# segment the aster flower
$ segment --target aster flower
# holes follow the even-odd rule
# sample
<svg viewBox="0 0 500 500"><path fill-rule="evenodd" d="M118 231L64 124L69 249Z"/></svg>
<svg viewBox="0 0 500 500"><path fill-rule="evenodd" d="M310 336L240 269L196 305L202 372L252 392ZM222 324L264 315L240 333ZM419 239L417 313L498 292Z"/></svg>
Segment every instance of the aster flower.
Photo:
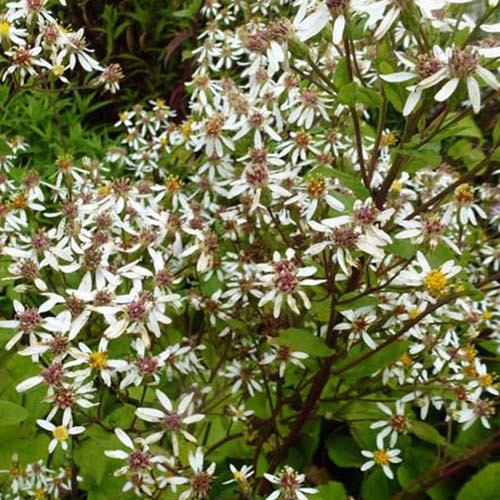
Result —
<svg viewBox="0 0 500 500"><path fill-rule="evenodd" d="M377 436L377 445L378 449L375 452L364 450L360 453L369 460L361 466L361 471L366 471L376 465L382 467L383 472L389 479L393 479L394 475L390 467L391 462L393 464L401 463L402 459L398 456L402 451L398 449L384 449L383 437Z"/></svg>
<svg viewBox="0 0 500 500"><path fill-rule="evenodd" d="M291 466L285 466L279 474L275 475L264 473L264 477L272 484L278 487L275 491L266 497L266 500L275 500L281 498L284 500L291 499L304 500L308 500L308 495L314 495L319 491L315 488L305 487L301 485L305 482L305 474L298 474Z"/></svg>
<svg viewBox="0 0 500 500"><path fill-rule="evenodd" d="M184 427L202 420L206 416L202 414L191 414L189 410L194 397L193 393L184 396L180 401L177 410L175 410L169 397L161 391L157 389L155 392L157 397L165 411L158 410L153 408L137 408L136 415L143 420L155 423L161 422L164 429L161 433L162 437L165 432L170 432L171 434L173 452L176 457L179 453L179 449L178 432L188 441L196 443L196 439L193 435L186 431Z"/></svg>
<svg viewBox="0 0 500 500"><path fill-rule="evenodd" d="M83 433L86 429L82 426L73 426L71 418L67 413L63 417L62 424L57 426L48 420L38 419L37 423L39 426L53 434L53 438L50 442L48 447L49 453L53 453L58 443L65 452L68 448L68 444L67 442L70 437L76 435Z"/></svg>
<svg viewBox="0 0 500 500"><path fill-rule="evenodd" d="M203 500L207 499L212 485L211 485L214 472L215 472L216 465L213 461L205 470L204 465L204 456L201 448L197 448L195 453L190 452L188 455L189 464L193 472L190 482L189 488L179 496L179 500L187 500L191 498L199 500Z"/></svg>
<svg viewBox="0 0 500 500"><path fill-rule="evenodd" d="M445 51L441 51L440 58L442 61L443 67L435 73L417 84L416 89L421 90L431 88L445 80L448 80L435 95L435 100L439 102L443 102L449 99L456 90L460 82L465 82L467 86L468 95L475 113L479 112L481 105L481 98L478 78L482 79L484 82L494 90L498 90L500 85L493 73L480 64L480 56L490 60L500 56L500 48L483 48L467 47L463 49L453 48L448 47Z"/></svg>
<svg viewBox="0 0 500 500"><path fill-rule="evenodd" d="M161 434L153 434L144 439L142 438L135 439L139 446L135 446L134 442L122 429L116 428L115 434L119 440L128 450L105 450L105 455L110 458L125 460L127 464L113 472L115 476L127 475L127 481L123 488L123 493L132 490L138 495L146 494L150 497L153 493L153 486L155 482L151 474L152 469L155 464L160 464L166 461L166 457L159 455L153 455L150 450L150 445L155 443L161 438Z"/></svg>
<svg viewBox="0 0 500 500"><path fill-rule="evenodd" d="M424 288L430 296L430 300L435 301L435 298L439 297L446 293L450 287L449 281L461 271L460 267L455 265L452 259L435 269L432 268L423 254L419 251L416 256L417 262L413 269L402 271L400 275L395 281L408 286L419 286ZM417 267L420 269L418 272Z"/></svg>
<svg viewBox="0 0 500 500"><path fill-rule="evenodd" d="M382 403L377 403L378 408L389 417L389 419L377 421L370 425L370 429L382 429L378 431L377 439L380 435L380 439L384 440L388 436L390 436L389 444L390 448L394 447L400 434L406 432L411 426L408 418L405 414L404 404L407 399L398 399L395 404L395 410L394 412L386 405Z"/></svg>
<svg viewBox="0 0 500 500"><path fill-rule="evenodd" d="M300 297L306 310L311 307L309 299L301 287L306 286L315 286L324 282L324 279L310 279L309 277L316 273L317 269L313 266L301 267L297 267L295 259L295 251L290 248L285 251L285 258L283 259L279 252L274 252L272 264L258 264L258 269L263 273L269 273L261 275L260 281L263 287L272 288L259 300L259 306L272 302L274 303L273 312L274 317L279 317L283 301L297 314L300 314L295 295Z"/></svg>

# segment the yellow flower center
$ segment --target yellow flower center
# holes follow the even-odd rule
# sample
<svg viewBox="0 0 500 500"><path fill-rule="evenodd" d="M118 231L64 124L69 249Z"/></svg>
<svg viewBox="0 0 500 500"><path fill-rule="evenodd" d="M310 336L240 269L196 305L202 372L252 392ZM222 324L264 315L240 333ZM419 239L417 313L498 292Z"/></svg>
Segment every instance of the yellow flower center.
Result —
<svg viewBox="0 0 500 500"><path fill-rule="evenodd" d="M491 374L486 374L479 377L479 382L481 386L481 387L486 388L491 387L491 386L493 382L493 378Z"/></svg>
<svg viewBox="0 0 500 500"><path fill-rule="evenodd" d="M169 145L169 141L168 137L162 137L160 141L160 144L165 147Z"/></svg>
<svg viewBox="0 0 500 500"><path fill-rule="evenodd" d="M99 195L101 196L105 196L109 195L112 191L112 186L110 185L104 185L99 188Z"/></svg>
<svg viewBox="0 0 500 500"><path fill-rule="evenodd" d="M471 204L474 200L474 192L472 186L468 184L462 184L456 188L455 193L455 198L458 203L463 204Z"/></svg>
<svg viewBox="0 0 500 500"><path fill-rule="evenodd" d="M94 352L90 354L89 359L89 364L93 369L97 370L101 370L106 367L107 359L108 357L106 352Z"/></svg>
<svg viewBox="0 0 500 500"><path fill-rule="evenodd" d="M404 367L408 369L409 368L412 366L413 362L411 357L406 353L400 357L400 361L403 363Z"/></svg>
<svg viewBox="0 0 500 500"><path fill-rule="evenodd" d="M20 194L14 198L12 202L12 207L15 209L22 209L26 208L28 204L28 200L26 196L24 194Z"/></svg>
<svg viewBox="0 0 500 500"><path fill-rule="evenodd" d="M313 198L318 198L322 196L324 194L326 185L324 179L321 175L316 178L311 180L308 185L308 191L309 195Z"/></svg>
<svg viewBox="0 0 500 500"><path fill-rule="evenodd" d="M487 310L483 312L482 316L484 320L488 320L492 318L492 312L488 310Z"/></svg>
<svg viewBox="0 0 500 500"><path fill-rule="evenodd" d="M120 113L119 112L119 117L120 121L125 121L127 119L128 115L129 114L125 111Z"/></svg>
<svg viewBox="0 0 500 500"><path fill-rule="evenodd" d="M432 295L436 295L437 296L442 294L447 286L448 282L447 278L442 271L438 269L439 270L431 270L424 279L425 285Z"/></svg>
<svg viewBox="0 0 500 500"><path fill-rule="evenodd" d="M398 181L394 181L391 186L391 190L394 191L399 191L401 190L403 186L402 182Z"/></svg>
<svg viewBox="0 0 500 500"><path fill-rule="evenodd" d="M59 64L55 64L52 68L52 73L58 77L64 74L65 68L63 65Z"/></svg>
<svg viewBox="0 0 500 500"><path fill-rule="evenodd" d="M386 134L382 135L380 143L382 147L390 146L397 142L397 138L395 134L393 132L389 132Z"/></svg>
<svg viewBox="0 0 500 500"><path fill-rule="evenodd" d="M191 136L192 130L192 122L189 120L182 124L180 128L181 132L185 137L185 138L189 138Z"/></svg>
<svg viewBox="0 0 500 500"><path fill-rule="evenodd" d="M166 181L166 186L167 190L171 193L173 193L179 190L180 190L181 186L182 186L182 182L178 177L174 176L169 176Z"/></svg>
<svg viewBox="0 0 500 500"><path fill-rule="evenodd" d="M380 449L374 452L374 460L378 465L383 466L388 465L389 461L389 456L387 452L383 449Z"/></svg>
<svg viewBox="0 0 500 500"><path fill-rule="evenodd" d="M53 435L55 439L61 442L67 440L69 436L69 432L67 428L66 427L61 425L62 426L57 426L53 431Z"/></svg>
<svg viewBox="0 0 500 500"><path fill-rule="evenodd" d="M35 490L34 498L38 500L44 500L46 497L46 492L44 488L37 488L39 489Z"/></svg>
<svg viewBox="0 0 500 500"><path fill-rule="evenodd" d="M476 356L476 352L475 348L471 345L470 345L465 348L464 356L468 361L472 361L474 360Z"/></svg>
<svg viewBox="0 0 500 500"><path fill-rule="evenodd" d="M4 21L2 22L0 22L0 37L4 37L8 35L10 31L10 25L8 22Z"/></svg>
<svg viewBox="0 0 500 500"><path fill-rule="evenodd" d="M409 318L412 319L416 319L422 312L419 308L415 307L409 313Z"/></svg>
<svg viewBox="0 0 500 500"><path fill-rule="evenodd" d="M233 476L236 482L241 483L245 482L245 478L243 474L241 472L237 471L236 470L233 474Z"/></svg>

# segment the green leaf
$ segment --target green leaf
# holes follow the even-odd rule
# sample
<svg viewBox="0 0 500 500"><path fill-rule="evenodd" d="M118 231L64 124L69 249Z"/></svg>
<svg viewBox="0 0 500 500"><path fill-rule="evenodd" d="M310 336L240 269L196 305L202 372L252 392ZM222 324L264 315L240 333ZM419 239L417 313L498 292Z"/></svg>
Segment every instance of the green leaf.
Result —
<svg viewBox="0 0 500 500"><path fill-rule="evenodd" d="M0 140L0 155L10 155L12 154L12 150L8 144L4 141L1 138Z"/></svg>
<svg viewBox="0 0 500 500"><path fill-rule="evenodd" d="M326 445L329 458L338 466L347 468L352 467L360 467L365 460L360 452L360 449L353 438L351 436L340 435L336 436L333 436L329 438Z"/></svg>
<svg viewBox="0 0 500 500"><path fill-rule="evenodd" d="M416 253L417 249L415 245L411 243L411 239L394 239L393 242L385 247L387 252L398 255L406 259L411 259Z"/></svg>
<svg viewBox="0 0 500 500"><path fill-rule="evenodd" d="M500 486L500 461L487 465L469 481L465 484L458 494L457 500L496 500L499 498Z"/></svg>
<svg viewBox="0 0 500 500"><path fill-rule="evenodd" d="M437 141L450 137L462 136L463 137L472 137L478 139L482 139L483 137L482 133L474 121L472 117L468 116L453 124L446 128L444 128L449 123L459 114L457 113L451 113L442 126L443 130L437 134L433 139Z"/></svg>
<svg viewBox="0 0 500 500"><path fill-rule="evenodd" d="M303 352L314 356L323 357L330 356L333 352L326 344L324 340L314 335L314 333L309 330L303 329L291 328L280 332L278 338L272 339L272 343L279 345L288 347L293 351Z"/></svg>
<svg viewBox="0 0 500 500"><path fill-rule="evenodd" d="M363 481L361 493L361 498L364 500L388 500L398 489L396 482L388 479L380 468L377 468L369 474L367 478Z"/></svg>
<svg viewBox="0 0 500 500"><path fill-rule="evenodd" d="M338 94L338 98L339 102L345 105L349 106L353 106L357 103L358 87L355 82L351 82L346 84L341 87Z"/></svg>
<svg viewBox="0 0 500 500"><path fill-rule="evenodd" d="M345 371L342 375L343 378L354 380L371 376L376 372L392 364L400 358L407 351L410 343L406 341L397 340L379 351L375 352L369 357L362 362ZM359 344L353 348L343 362L339 364L338 368L348 365L355 360L369 351L369 348L364 345Z"/></svg>
<svg viewBox="0 0 500 500"><path fill-rule="evenodd" d="M417 478L426 479L425 473L435 465L436 454L429 449L422 446L411 446L405 451L403 463L397 468L397 477L400 484L403 488L408 489L410 485L414 483ZM429 497L434 500L444 500L450 497L449 487L445 481L439 481L441 482L426 491ZM410 491L416 492L423 484L417 482Z"/></svg>
<svg viewBox="0 0 500 500"><path fill-rule="evenodd" d="M324 485L318 486L318 493L314 495L314 500L346 500L347 494L344 485L340 482L334 481Z"/></svg>
<svg viewBox="0 0 500 500"><path fill-rule="evenodd" d="M432 426L424 422L420 421L415 421L411 423L411 431L420 439L426 442L442 446L446 445L446 441L444 437Z"/></svg>
<svg viewBox="0 0 500 500"><path fill-rule="evenodd" d="M334 172L334 177L338 179L343 185L352 191L360 198L364 200L371 196L370 194L364 185L353 176L339 170L335 169Z"/></svg>
<svg viewBox="0 0 500 500"><path fill-rule="evenodd" d="M26 409L20 405L9 401L0 400L0 426L6 426L18 424L22 422L27 419L29 415Z"/></svg>

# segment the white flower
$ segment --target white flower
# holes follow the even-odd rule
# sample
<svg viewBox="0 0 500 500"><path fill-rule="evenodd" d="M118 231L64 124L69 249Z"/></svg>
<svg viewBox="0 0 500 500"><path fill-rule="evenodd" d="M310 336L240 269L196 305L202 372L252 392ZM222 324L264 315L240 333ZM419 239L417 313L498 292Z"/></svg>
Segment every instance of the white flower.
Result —
<svg viewBox="0 0 500 500"><path fill-rule="evenodd" d="M424 255L419 251L417 254L417 262L413 269L402 271L399 277L394 282L408 286L423 286L430 295L430 300L443 295L449 288L449 280L455 276L461 271L461 267L455 265L453 260L449 260L436 269L432 269ZM416 265L421 269L417 272Z"/></svg>
<svg viewBox="0 0 500 500"><path fill-rule="evenodd" d="M390 417L389 419L377 421L370 425L370 429L381 429L378 433L377 438L379 435L381 440L385 439L389 434L390 436L389 445L391 448L395 446L399 435L409 429L410 425L408 418L405 416L404 407L404 400L397 400L394 414L389 407L381 403L377 403L378 408Z"/></svg>
<svg viewBox="0 0 500 500"><path fill-rule="evenodd" d="M435 95L435 101L442 102L448 100L455 91L462 80L467 84L468 95L475 113L479 113L481 106L481 98L479 84L477 78L481 79L494 90L499 90L500 86L494 74L490 71L479 64L480 56L493 59L500 57L500 47L486 48L480 48L468 47L464 49L451 48L449 46L445 51L441 51L440 57L445 65L435 73L417 84L416 90L422 90L430 88L440 83L444 80L448 80Z"/></svg>
<svg viewBox="0 0 500 500"><path fill-rule="evenodd" d="M373 452L364 450L360 453L369 460L361 466L361 471L365 471L371 468L375 465L382 467L384 473L389 479L393 479L394 475L390 467L391 462L395 464L402 462L402 459L398 456L402 451L398 449L385 449L383 441L379 434L377 437L377 445L378 449Z"/></svg>
<svg viewBox="0 0 500 500"><path fill-rule="evenodd" d="M266 354L263 358L261 362L262 365L272 364L275 361L279 361L279 376L283 379L287 365L287 363L291 363L296 366L300 368L305 369L305 367L301 361L301 360L309 357L309 355L303 352L291 351L288 347L284 346L277 347L273 347L271 352Z"/></svg>
<svg viewBox="0 0 500 500"><path fill-rule="evenodd" d="M186 431L183 427L200 421L205 418L205 415L199 414L190 414L189 409L193 399L194 393L184 396L180 401L177 410L174 410L171 400L161 390L156 390L156 395L161 404L166 411L163 411L152 408L137 408L136 415L143 420L154 423L161 422L164 429L161 433L162 435L166 432L170 432L171 434L173 452L176 457L179 453L179 448L178 433L182 434L186 440L196 443L196 439L193 435Z"/></svg>
<svg viewBox="0 0 500 500"><path fill-rule="evenodd" d="M48 449L50 454L54 451L59 443L65 452L68 448L67 442L70 436L81 434L85 431L85 427L81 426L73 426L71 418L69 414L64 414L62 424L57 426L48 420L37 419L37 424L45 430L52 432L54 438L50 441Z"/></svg>
<svg viewBox="0 0 500 500"><path fill-rule="evenodd" d="M272 475L264 472L264 477L271 483L279 488L265 498L265 500L274 500L281 498L284 500L292 499L303 500L308 500L308 495L314 495L319 491L315 488L303 487L301 486L305 479L305 474L298 474L291 466L285 466L281 472L277 475Z"/></svg>
<svg viewBox="0 0 500 500"><path fill-rule="evenodd" d="M190 452L188 455L188 459L190 466L194 473L190 483L190 487L179 496L179 500L186 500L190 498L200 498L198 499L208 498L208 493L211 488L212 477L215 471L216 465L213 461L208 468L204 471L204 456L201 448L197 448L195 453Z"/></svg>
<svg viewBox="0 0 500 500"><path fill-rule="evenodd" d="M159 455L154 455L150 452L149 445L155 443L161 438L162 434L158 433L153 434L144 439L140 438L136 439L139 446L135 446L133 441L123 430L116 428L115 433L120 441L128 450L105 450L104 454L108 457L127 461L126 465L118 469L114 473L115 476L127 475L128 479L123 488L124 492L131 490L133 488L136 494L141 496L144 492L148 497L152 496L152 487L154 484L154 480L151 475L152 466L155 464L160 464L167 461L166 457Z"/></svg>
<svg viewBox="0 0 500 500"><path fill-rule="evenodd" d="M269 302L274 302L273 314L275 318L279 317L284 300L288 305L296 314L300 314L295 295L300 297L306 309L311 307L309 299L304 291L299 287L306 286L314 286L323 283L325 279L308 279L318 271L315 266L297 267L295 260L295 251L289 247L285 254L285 260L281 257L280 253L276 251L273 255L273 264L259 264L258 269L263 272L270 274L265 274L260 277L261 284L265 287L272 288L259 300L259 308Z"/></svg>

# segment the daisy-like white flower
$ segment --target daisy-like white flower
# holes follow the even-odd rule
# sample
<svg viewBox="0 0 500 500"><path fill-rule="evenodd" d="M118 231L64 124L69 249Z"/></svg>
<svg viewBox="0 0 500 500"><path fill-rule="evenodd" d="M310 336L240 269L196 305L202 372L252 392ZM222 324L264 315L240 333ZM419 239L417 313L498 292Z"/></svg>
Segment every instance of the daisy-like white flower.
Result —
<svg viewBox="0 0 500 500"><path fill-rule="evenodd" d="M57 426L48 420L38 419L37 424L44 429L50 432L52 432L53 438L50 442L48 447L49 453L52 453L59 443L65 452L68 448L68 440L71 436L80 434L85 431L85 427L81 426L73 426L71 416L68 414L64 414L63 417L62 424Z"/></svg>
<svg viewBox="0 0 500 500"><path fill-rule="evenodd" d="M233 478L222 483L225 485L229 484L236 483L241 492L245 497L250 498L252 490L248 482L248 478L255 474L252 466L243 465L240 469L236 468L232 463L229 467L232 474L233 474Z"/></svg>
<svg viewBox="0 0 500 500"><path fill-rule="evenodd" d="M264 473L264 477L270 482L279 488L265 498L268 500L275 500L280 498L283 500L293 499L302 500L308 500L308 495L313 495L317 493L318 489L301 486L305 480L305 474L298 474L291 466L285 466L279 474L275 475Z"/></svg>
<svg viewBox="0 0 500 500"><path fill-rule="evenodd" d="M494 90L500 90L500 85L493 73L480 64L480 58L493 59L500 57L500 47L483 48L467 47L463 49L453 48L448 47L441 55L443 63L443 67L431 76L423 80L417 84L416 89L421 90L431 88L445 80L448 80L434 96L436 101L441 102L448 100L455 91L462 80L467 85L468 95L475 113L479 113L481 106L481 97L479 84L477 78L481 79Z"/></svg>
<svg viewBox="0 0 500 500"><path fill-rule="evenodd" d="M191 442L196 443L196 439L193 435L186 431L183 427L200 421L206 417L202 414L190 414L189 409L193 399L194 393L184 396L180 401L177 410L175 410L170 399L161 390L156 390L156 396L165 410L163 411L152 408L137 408L136 415L143 420L155 423L161 422L164 429L161 433L162 436L165 432L171 432L173 454L178 457L179 451L179 446L178 433L182 434L186 440Z"/></svg>
<svg viewBox="0 0 500 500"><path fill-rule="evenodd" d="M395 280L400 284L404 284L408 286L412 286L423 287L430 295L432 299L442 296L450 287L449 281L461 271L461 267L455 265L453 260L449 260L436 269L432 268L420 250L417 254L417 262L413 269L402 271L399 277ZM417 266L420 270L417 271Z"/></svg>
<svg viewBox="0 0 500 500"><path fill-rule="evenodd" d="M128 450L105 450L105 456L116 459L126 460L126 464L114 472L115 476L127 475L128 479L123 488L124 492L132 490L138 495L145 494L152 497L152 488L154 481L151 475L152 468L154 464L160 464L166 461L166 457L159 455L154 455L150 452L149 445L157 442L162 437L161 433L156 433L151 435L144 439L140 438L136 440L139 446L136 446L132 440L123 430L116 428L115 433L119 440Z"/></svg>
<svg viewBox="0 0 500 500"><path fill-rule="evenodd" d="M369 460L361 466L361 471L365 471L370 469L376 465L382 467L384 473L389 479L393 479L394 475L390 467L390 463L396 464L402 462L402 459L398 456L402 451L398 449L385 449L383 441L379 434L377 437L377 446L378 448L375 452L364 450L360 453Z"/></svg>
<svg viewBox="0 0 500 500"><path fill-rule="evenodd" d="M11 64L5 71L1 81L5 81L8 76L18 71L21 86L25 84L26 77L38 75L35 67L40 65L41 61L38 57L42 51L42 46L29 47L23 45L14 47L10 51L6 51L5 55L11 59Z"/></svg>
<svg viewBox="0 0 500 500"><path fill-rule="evenodd" d="M191 478L189 488L179 496L179 500L197 499L202 500L207 499L211 486L213 476L216 466L215 462L212 462L206 470L204 468L204 456L201 448L197 448L196 453L189 452L188 459L191 468L193 471L193 475Z"/></svg>
<svg viewBox="0 0 500 500"><path fill-rule="evenodd" d="M301 208L304 215L307 220L311 220L319 206L324 202L329 207L340 212L344 210L344 205L336 198L330 194L330 184L329 179L319 175L313 175L304 186L304 190L302 193L296 186L295 190L299 192L287 200L285 202L285 206L291 204L297 203Z"/></svg>
<svg viewBox="0 0 500 500"><path fill-rule="evenodd" d="M433 215L425 217L398 221L397 224L405 228L394 237L397 239L411 239L412 243L417 245L424 244L428 244L431 250L434 250L441 242L447 244L456 254L461 254L460 250L453 240L444 234L448 226L443 219Z"/></svg>
<svg viewBox="0 0 500 500"><path fill-rule="evenodd" d="M69 59L69 68L73 70L78 62L83 69L88 72L96 70L103 70L102 66L90 55L93 51L87 47L87 41L86 41L83 27L76 32L68 32L63 35L64 45L63 52Z"/></svg>
<svg viewBox="0 0 500 500"><path fill-rule="evenodd" d="M300 368L305 369L305 365L300 361L309 357L309 355L303 352L293 351L289 348L285 346L280 346L276 347L273 347L271 351L265 355L261 363L263 365L271 364L275 361L279 361L279 376L283 379L287 365L290 363Z"/></svg>
<svg viewBox="0 0 500 500"><path fill-rule="evenodd" d="M366 306L353 310L346 310L341 313L348 321L339 323L335 326L335 330L350 331L349 344L356 340L360 337L370 349L377 349L377 344L373 339L368 332L369 327L377 320L376 310L371 306Z"/></svg>
<svg viewBox="0 0 500 500"><path fill-rule="evenodd" d="M288 305L296 314L301 314L294 296L298 295L301 299L306 309L310 309L311 305L306 293L300 288L303 286L313 286L324 283L324 279L309 279L317 270L315 266L297 267L295 259L295 251L290 248L285 251L285 256L284 260L278 251L274 252L272 264L258 264L259 270L267 274L261 275L260 280L262 285L271 288L259 301L259 306L263 306L269 302L274 302L273 314L275 318L279 317L284 300Z"/></svg>
<svg viewBox="0 0 500 500"><path fill-rule="evenodd" d="M231 394L236 394L243 385L246 389L252 398L256 392L262 392L263 388L259 380L260 373L256 372L255 369L248 364L243 364L235 359L227 368L226 371L222 374L224 377L234 379L234 383L231 390Z"/></svg>
<svg viewBox="0 0 500 500"><path fill-rule="evenodd" d="M294 26L296 35L299 40L305 41L311 38L321 31L327 25L330 20L333 20L333 36L332 40L334 44L339 44L342 40L343 35L346 23L346 15L349 11L352 15L361 12L367 0L327 0L320 3L312 13L307 12L311 0L300 0L299 9L294 20Z"/></svg>
<svg viewBox="0 0 500 500"><path fill-rule="evenodd" d="M456 209L458 212L458 218L461 224L464 225L468 224L477 225L478 223L477 216L483 219L487 219L487 215L484 211L475 201L474 187L469 184L462 184L455 189L455 193L454 200L449 205L448 209L445 213L444 218L450 218Z"/></svg>
<svg viewBox="0 0 500 500"><path fill-rule="evenodd" d="M85 371L89 376L92 370L97 371L106 385L111 387L111 378L116 371L125 371L128 365L126 361L117 359L113 360L108 359L108 354L107 349L108 341L103 338L100 342L97 351L93 351L81 341L78 345L78 349L74 348L70 348L69 353L74 359L74 361L69 362L67 366L77 366L83 363L87 364L90 367Z"/></svg>
<svg viewBox="0 0 500 500"><path fill-rule="evenodd" d="M463 429L466 430L470 428L478 419L481 423L485 428L490 429L491 427L488 419L495 415L495 406L491 401L477 397L473 397L468 404L469 406L457 412L457 421L464 424Z"/></svg>
<svg viewBox="0 0 500 500"><path fill-rule="evenodd" d="M12 21L11 16L0 17L0 44L7 40L17 45L22 46L26 44L25 38L28 34L27 30L22 28L17 27Z"/></svg>
<svg viewBox="0 0 500 500"><path fill-rule="evenodd" d="M409 419L405 416L404 405L404 400L397 400L396 403L395 413L386 405L382 403L377 403L377 405L381 411L388 415L388 419L377 421L370 425L370 429L381 429L378 433L377 438L379 435L382 440L390 435L389 447L394 447L397 441L399 434L406 432L410 427Z"/></svg>
<svg viewBox="0 0 500 500"><path fill-rule="evenodd" d="M483 391L491 394L495 396L499 396L500 394L494 383L495 379L494 375L488 372L487 367L483 362L482 364L477 357L475 360L475 368L476 374L475 379L469 383L467 387L474 390L473 397L478 398L483 392Z"/></svg>

